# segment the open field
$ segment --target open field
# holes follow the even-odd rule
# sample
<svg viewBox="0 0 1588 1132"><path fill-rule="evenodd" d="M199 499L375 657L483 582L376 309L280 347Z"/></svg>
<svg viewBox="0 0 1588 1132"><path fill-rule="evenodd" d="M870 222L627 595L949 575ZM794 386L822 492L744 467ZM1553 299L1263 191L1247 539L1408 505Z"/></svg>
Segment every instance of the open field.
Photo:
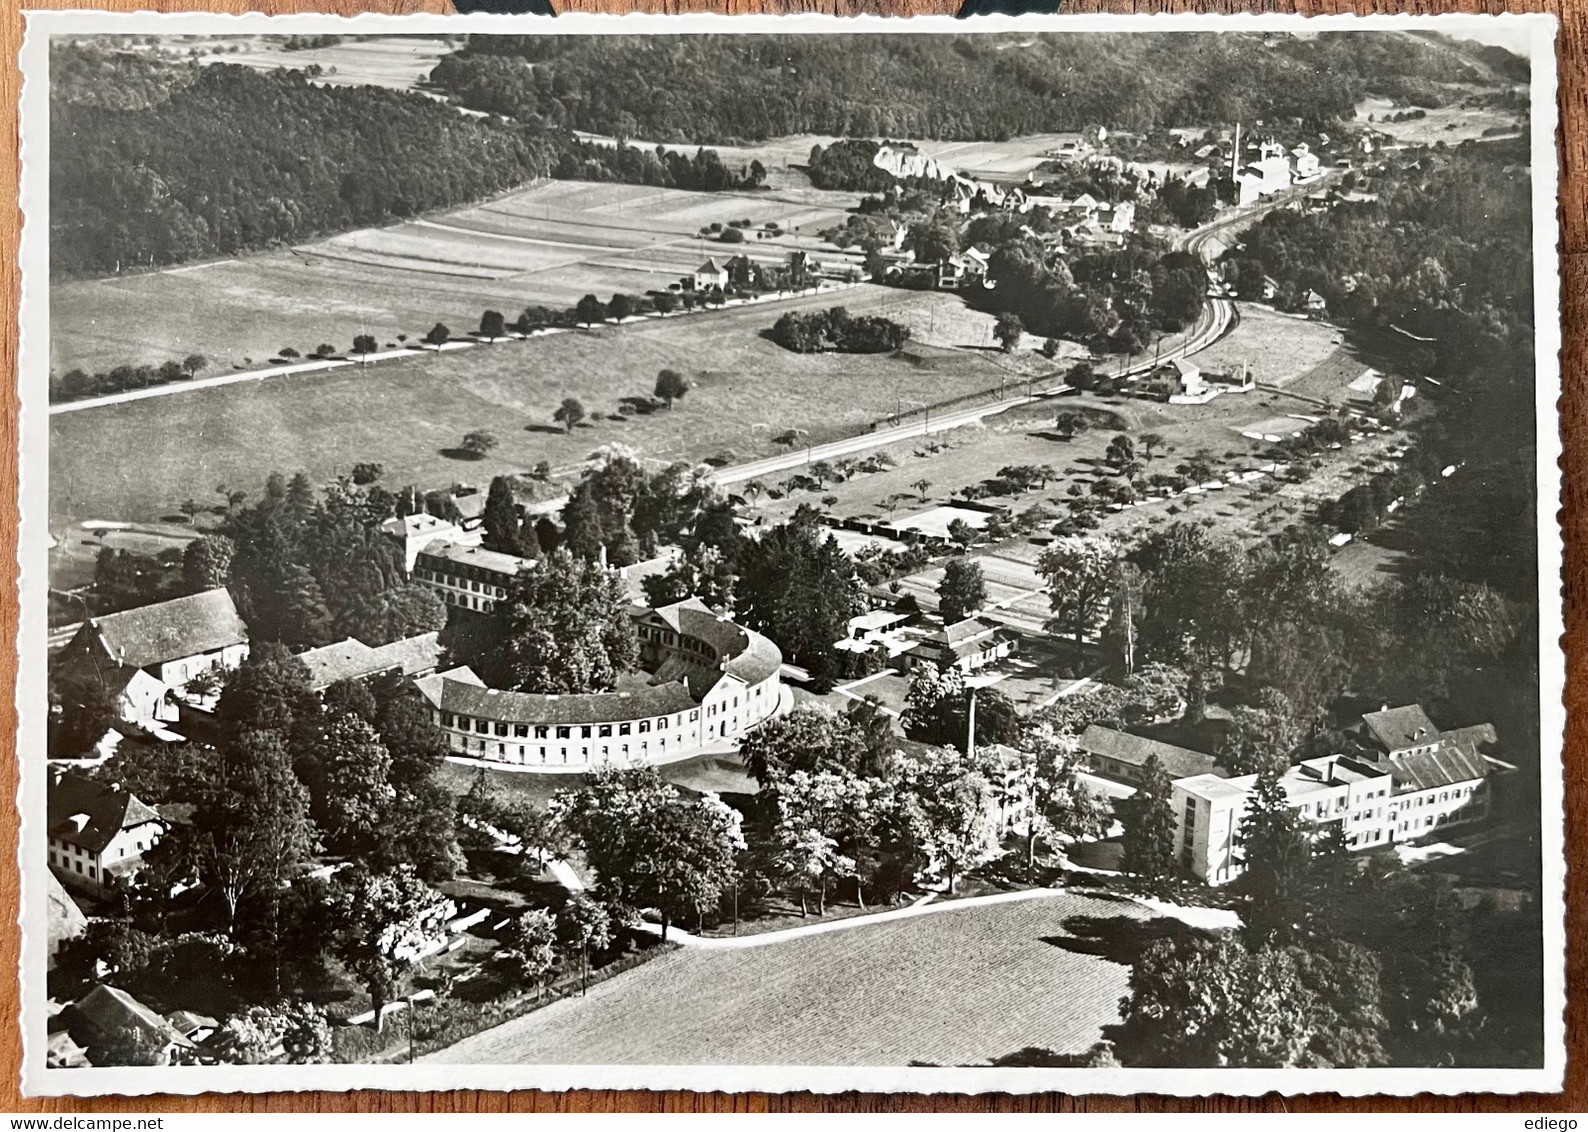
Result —
<svg viewBox="0 0 1588 1132"><path fill-rule="evenodd" d="M200 64L231 63L260 70L305 69L315 64L323 69L316 81L323 85L368 85L397 89L413 89L451 49L445 39L418 36L349 38L333 46L294 51L283 50L280 38L259 36L225 36L208 38L191 46Z"/></svg>
<svg viewBox="0 0 1588 1132"><path fill-rule="evenodd" d="M983 1064L1029 1047L1072 1053L1083 1051L1100 1038L1101 1027L1115 1022L1129 970L1123 961L1149 912L1129 902L1065 894L861 926L739 950L681 949L593 988L587 997L568 999L471 1038L426 1059L435 1062L490 1064L850 1064L854 1065Z"/></svg>
<svg viewBox="0 0 1588 1132"><path fill-rule="evenodd" d="M1504 127L1518 131L1522 128L1516 115L1496 109L1452 107L1426 109L1426 117L1409 121L1395 122L1384 121L1387 114L1409 110L1384 98L1369 98L1356 107L1356 122L1365 125L1369 116L1373 116L1372 127L1392 136L1397 142L1408 145L1429 146L1442 142L1453 146L1465 141L1481 138L1486 129Z"/></svg>
<svg viewBox="0 0 1588 1132"><path fill-rule="evenodd" d="M485 483L492 475L548 461L556 468L572 468L605 443L626 443L651 460L753 459L776 452L771 436L801 428L812 443L850 434L914 401L934 401L997 386L1002 370L984 354L965 351L952 366L919 367L889 356L793 355L758 336L783 311L843 303L855 311L959 305L958 298L933 292L905 293L864 285L851 290L446 353L207 389L59 414L51 418L52 525L93 518L149 521L170 513L187 497L209 503L219 482L255 492L271 469L304 470L317 482L329 479L362 460L381 462L390 484ZM648 409L656 373L664 366L684 372L696 386L675 410L617 414L625 398ZM468 431L485 428L501 442L485 460L467 461L447 455ZM568 436L550 419L565 396L579 397L592 417ZM103 457L112 452L138 452L135 475Z"/></svg>
<svg viewBox="0 0 1588 1132"><path fill-rule="evenodd" d="M512 318L527 305L571 306L585 294L639 293L669 287L711 255L720 259L740 252L766 262L782 262L790 251L804 249L826 264L847 261L822 243L816 232L835 223L854 198L806 189L735 193L700 193L631 185L546 181L481 204L380 229L360 229L301 247L155 272L60 284L52 288L51 366L54 372L162 362L198 352L211 360L211 373L261 364L287 346L306 353L325 342L345 351L356 334L372 333L383 346L403 334L417 339L439 320L456 331L472 330L484 309L499 309ZM782 224L784 235L729 245L699 238L701 227L736 220Z"/></svg>

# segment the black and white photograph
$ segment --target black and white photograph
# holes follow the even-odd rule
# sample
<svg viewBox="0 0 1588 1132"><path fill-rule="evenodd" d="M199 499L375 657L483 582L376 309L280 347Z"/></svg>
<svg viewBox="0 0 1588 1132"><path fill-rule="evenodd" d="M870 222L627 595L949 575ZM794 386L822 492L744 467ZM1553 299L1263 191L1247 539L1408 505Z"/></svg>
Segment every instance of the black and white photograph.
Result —
<svg viewBox="0 0 1588 1132"><path fill-rule="evenodd" d="M249 17L30 13L22 61L21 639L24 1090L32 1095L372 1088L677 1088L776 1091L1447 1094L1557 1090L1565 1067L1554 18L1045 17L897 20L808 17Z"/></svg>

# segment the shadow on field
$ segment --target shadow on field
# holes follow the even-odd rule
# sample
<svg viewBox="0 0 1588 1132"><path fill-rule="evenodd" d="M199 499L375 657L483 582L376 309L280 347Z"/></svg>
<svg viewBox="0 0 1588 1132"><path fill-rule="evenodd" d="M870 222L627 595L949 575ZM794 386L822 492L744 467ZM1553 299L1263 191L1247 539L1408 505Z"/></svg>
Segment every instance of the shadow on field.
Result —
<svg viewBox="0 0 1588 1132"><path fill-rule="evenodd" d="M447 447L438 450L439 454L445 458L467 462L478 462L484 458L482 453L459 447Z"/></svg>
<svg viewBox="0 0 1588 1132"><path fill-rule="evenodd" d="M550 425L534 423L524 425L524 431L534 433L542 434L561 435L565 434L565 429L560 425Z"/></svg>
<svg viewBox="0 0 1588 1132"><path fill-rule="evenodd" d="M1062 926L1069 935L1041 937L1043 942L1079 954L1097 956L1121 965L1132 966L1137 963L1150 945L1160 940L1178 943L1198 938L1203 935L1176 918L1160 917L1145 921L1126 917L1102 917L1080 915L1067 918Z"/></svg>

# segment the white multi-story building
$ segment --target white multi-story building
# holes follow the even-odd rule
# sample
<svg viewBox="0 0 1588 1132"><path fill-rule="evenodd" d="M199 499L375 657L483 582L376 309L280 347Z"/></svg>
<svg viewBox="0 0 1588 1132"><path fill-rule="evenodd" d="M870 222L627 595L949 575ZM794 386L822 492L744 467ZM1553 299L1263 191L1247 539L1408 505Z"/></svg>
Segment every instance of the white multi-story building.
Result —
<svg viewBox="0 0 1588 1132"><path fill-rule="evenodd" d="M497 601L505 598L514 578L526 567L533 567L530 560L477 546L463 545L443 538L429 543L417 552L411 574L413 580L429 588L448 606L484 613L492 612Z"/></svg>
<svg viewBox="0 0 1588 1132"><path fill-rule="evenodd" d="M1289 768L1279 780L1290 805L1319 832L1337 824L1348 848L1365 850L1423 837L1441 828L1480 820L1489 814L1491 775L1511 767L1483 751L1497 739L1490 724L1440 733L1416 704L1365 715L1359 736L1365 747L1362 753L1311 758ZM1257 775L1225 778L1207 772L1172 782L1177 850L1181 866L1197 878L1215 886L1235 879L1244 869L1243 820L1256 789Z"/></svg>
<svg viewBox="0 0 1588 1132"><path fill-rule="evenodd" d="M107 785L72 772L63 772L52 778L48 796L48 864L64 885L97 896L107 895L125 882L141 867L143 854L154 847L166 831L167 823L152 809L121 787Z"/></svg>
<svg viewBox="0 0 1588 1132"><path fill-rule="evenodd" d="M636 615L644 672L631 673L614 691L562 695L532 694L490 688L468 667L438 673L415 682L455 755L550 770L582 769L603 764L633 765L672 760L717 744L731 742L787 706L780 679L781 653L769 639L714 614L696 598Z"/></svg>

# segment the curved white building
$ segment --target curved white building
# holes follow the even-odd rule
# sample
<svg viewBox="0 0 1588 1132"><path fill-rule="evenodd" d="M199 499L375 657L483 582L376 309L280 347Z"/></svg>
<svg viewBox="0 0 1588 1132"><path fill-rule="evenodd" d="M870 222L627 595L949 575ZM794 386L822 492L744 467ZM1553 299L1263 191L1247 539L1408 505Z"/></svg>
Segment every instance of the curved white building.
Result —
<svg viewBox="0 0 1588 1132"><path fill-rule="evenodd" d="M784 697L780 676L781 652L769 639L712 613L701 601L692 599L637 615L643 672L633 674L611 692L564 695L531 694L488 688L469 667L438 673L415 682L454 754L527 768L578 770L607 763L628 764L671 761L735 739L782 709Z"/></svg>

